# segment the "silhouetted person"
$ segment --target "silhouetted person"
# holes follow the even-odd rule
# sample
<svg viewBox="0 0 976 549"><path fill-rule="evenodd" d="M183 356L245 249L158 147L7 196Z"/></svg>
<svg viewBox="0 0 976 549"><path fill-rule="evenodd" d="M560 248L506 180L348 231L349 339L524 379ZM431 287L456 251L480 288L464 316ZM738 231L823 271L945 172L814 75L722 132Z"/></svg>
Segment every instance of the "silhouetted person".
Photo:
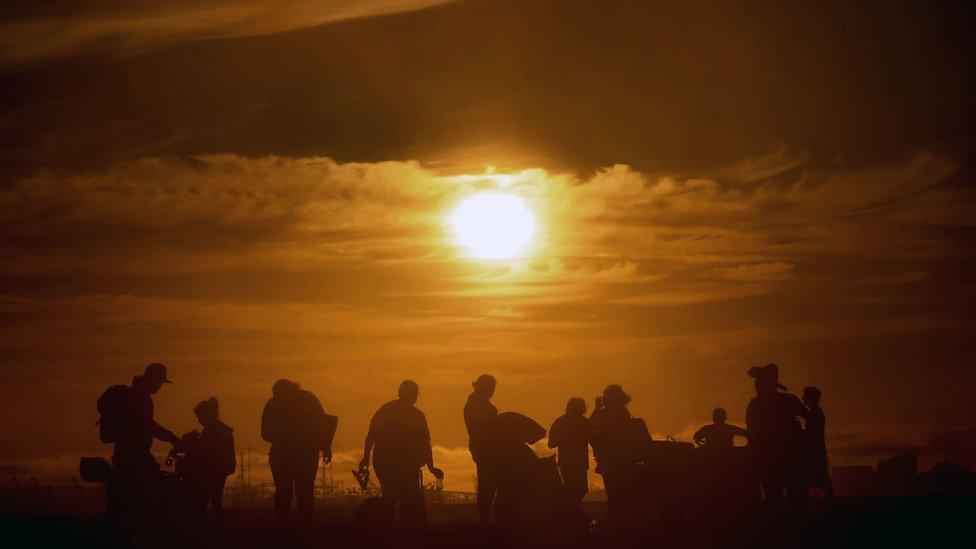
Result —
<svg viewBox="0 0 976 549"><path fill-rule="evenodd" d="M210 503L216 524L222 524L224 515L222 500L227 476L233 474L236 468L236 457L233 430L219 419L219 407L216 396L195 405L194 412L199 422L203 427L199 437L198 448L200 455L199 461L201 467L203 486L206 496L206 501Z"/></svg>
<svg viewBox="0 0 976 549"><path fill-rule="evenodd" d="M477 499L479 510L479 522L483 527L489 523L492 509L498 489L497 469L493 466L491 452L492 423L498 414L497 408L490 402L497 384L496 378L488 374L483 374L472 383L473 390L464 407L464 419L469 438L469 449L476 465L477 479Z"/></svg>
<svg viewBox="0 0 976 549"><path fill-rule="evenodd" d="M727 417L725 410L722 408L716 408L712 413L713 423L702 427L695 433L693 438L696 443L709 450L715 450L720 451L729 450L734 447L734 436L746 436L747 432L746 429L726 423Z"/></svg>
<svg viewBox="0 0 976 549"><path fill-rule="evenodd" d="M806 479L809 484L820 489L829 500L835 496L829 474L829 461L825 441L825 414L820 406L821 392L818 388L808 386L803 389L802 402L807 406L808 412L805 423L803 467Z"/></svg>
<svg viewBox="0 0 976 549"><path fill-rule="evenodd" d="M382 498L392 516L396 503L400 505L402 526L406 529L413 531L421 530L426 524L421 467L425 465L436 478L443 478L443 472L434 466L428 425L424 413L415 407L419 394L418 384L406 379L399 387L398 398L381 406L372 417L364 448L364 454L359 467L368 467L372 455L374 468L382 490Z"/></svg>
<svg viewBox="0 0 976 549"><path fill-rule="evenodd" d="M101 441L114 443L113 461L116 480L107 487L106 494L107 511L116 518L126 515L138 523L147 518L160 496L160 466L150 451L155 438L176 446L180 438L154 421L154 405L152 397L165 383L170 383L165 364L153 363L146 367L143 375L134 377L129 387L119 385L109 388L98 401L98 409L101 414L100 423Z"/></svg>
<svg viewBox="0 0 976 549"><path fill-rule="evenodd" d="M574 397L567 402L565 414L554 421L548 433L548 447L558 449L558 466L572 511L579 513L582 500L588 491L587 473L589 462L589 444L592 428L589 420L586 416L586 403L582 398Z"/></svg>
<svg viewBox="0 0 976 549"><path fill-rule="evenodd" d="M279 527L287 525L292 494L295 496L299 524L306 527L310 524L314 500L314 481L317 473L319 454L328 463L331 459L331 434L327 430L328 419L318 399L311 392L300 389L297 383L282 379L274 384L272 389L273 397L266 403L262 416L262 438L271 443L269 462L276 490L275 499L276 515Z"/></svg>
<svg viewBox="0 0 976 549"><path fill-rule="evenodd" d="M785 392L787 388L778 382L778 368L774 363L765 366L749 368L748 375L755 379L756 396L750 400L747 410L747 435L749 447L756 464L767 501L776 504L782 502L784 488L792 498L800 497L801 482L799 462L802 440L799 418L807 416L807 410L796 396Z"/></svg>
<svg viewBox="0 0 976 549"><path fill-rule="evenodd" d="M608 504L608 514L614 518L620 518L632 511L635 504L634 488L636 477L636 466L640 449L634 446L638 441L635 435L636 426L627 406L631 399L619 385L608 385L602 394L602 407L596 408L590 418L593 430L592 441L599 472L603 478Z"/></svg>

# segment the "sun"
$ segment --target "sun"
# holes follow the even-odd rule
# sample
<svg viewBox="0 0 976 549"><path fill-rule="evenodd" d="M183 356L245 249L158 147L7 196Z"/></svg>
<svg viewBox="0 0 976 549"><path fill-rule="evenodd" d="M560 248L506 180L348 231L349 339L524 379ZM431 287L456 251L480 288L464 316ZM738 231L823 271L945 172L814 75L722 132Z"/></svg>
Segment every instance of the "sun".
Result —
<svg viewBox="0 0 976 549"><path fill-rule="evenodd" d="M461 202L451 215L449 221L457 240L473 257L493 260L512 259L522 254L531 242L536 232L536 222L535 217L522 198L512 194L496 192L480 192L469 197Z"/></svg>

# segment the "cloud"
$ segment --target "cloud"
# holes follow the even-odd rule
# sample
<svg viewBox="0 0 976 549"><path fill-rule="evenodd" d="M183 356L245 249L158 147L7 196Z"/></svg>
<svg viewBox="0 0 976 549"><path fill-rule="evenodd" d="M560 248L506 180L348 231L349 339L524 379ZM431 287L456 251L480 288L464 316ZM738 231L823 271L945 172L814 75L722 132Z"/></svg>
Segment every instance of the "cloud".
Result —
<svg viewBox="0 0 976 549"><path fill-rule="evenodd" d="M55 57L99 54L120 55L144 52L179 42L273 34L345 20L399 13L427 8L447 3L452 0L287 0L271 3L253 0L240 1L222 0L195 0L178 2L142 2L111 5L63 2L57 7L65 13L59 13L50 6L38 6L0 25L0 58L8 61L25 61Z"/></svg>
<svg viewBox="0 0 976 549"><path fill-rule="evenodd" d="M94 418L83 413L106 385L129 379L133 366L161 359L171 364L181 383L158 408L166 422L187 425L194 402L217 393L244 444L261 446L254 423L272 379L294 377L320 393L328 409L344 418L336 449L345 451L358 445L368 420L361 411L391 398L397 383L409 375L424 386L423 407L456 475L470 475L461 448L465 436L457 415L472 376L489 370L504 380L499 407L526 412L546 424L572 394L589 394L612 380L635 391L635 409L661 432L676 432L718 404L733 408L749 397L742 366L776 358L793 379L813 380L831 396L864 384L850 379L866 367L893 373L871 387L879 410L912 396L920 381L896 374L921 358L939 366L926 383L965 376L965 337L973 296L964 268L971 252L950 232L928 230L935 223L969 226L963 210L974 202L971 190L946 183L958 165L950 158L921 150L894 164L828 172L779 158L789 169L755 168L769 178L646 173L627 166L612 166L588 175L532 170L489 176L441 174L418 162L342 163L330 158L220 155L141 158L79 173L41 172L0 189L0 363L6 379L0 400L10 413L33 418L39 428L28 432L11 425L0 434L8 459L40 457L91 448ZM453 241L444 220L466 193L496 186L522 195L545 227L531 257L497 264L472 261ZM944 398L963 411L968 398ZM39 379L46 397L35 399Z"/></svg>
<svg viewBox="0 0 976 549"><path fill-rule="evenodd" d="M920 151L899 164L831 174L796 171L802 160L776 159L791 166L792 180L722 181L721 171L712 177L651 176L621 165L601 170L589 178L528 169L502 178L440 175L414 162L342 163L326 158L243 157L232 155L149 158L117 163L105 169L65 176L45 171L0 190L0 272L13 277L62 273L142 276L268 270L297 273L328 270L379 274L398 268L412 272L412 278L386 294L392 297L521 295L544 301L573 301L609 298L620 303L685 304L746 297L813 282L803 269L817 256L890 257L903 261L932 256L965 257L965 250L946 237L925 229L928 224L967 226L974 197L965 189L940 185L959 168L953 159ZM522 194L540 217L541 234L528 260L495 264L467 262L451 238L444 219L462 195L488 185ZM913 275L906 281L922 283L931 278ZM908 265L903 272L923 272Z"/></svg>
<svg viewBox="0 0 976 549"><path fill-rule="evenodd" d="M871 432L845 432L832 435L830 442L830 451L842 460L875 461L903 453L912 453L924 458L936 457L941 458L947 457L954 461L971 466L976 464L976 428L951 429L935 428L913 433Z"/></svg>
<svg viewBox="0 0 976 549"><path fill-rule="evenodd" d="M719 269L720 276L731 280L748 281L782 281L788 279L794 266L790 264L781 262L765 263L743 264L732 267Z"/></svg>

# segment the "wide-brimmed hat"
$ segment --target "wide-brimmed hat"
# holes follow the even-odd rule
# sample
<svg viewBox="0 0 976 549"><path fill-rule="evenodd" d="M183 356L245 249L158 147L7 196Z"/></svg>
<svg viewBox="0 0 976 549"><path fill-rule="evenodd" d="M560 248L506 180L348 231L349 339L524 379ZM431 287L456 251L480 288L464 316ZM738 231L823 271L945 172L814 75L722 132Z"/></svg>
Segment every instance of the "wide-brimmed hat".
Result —
<svg viewBox="0 0 976 549"><path fill-rule="evenodd" d="M752 378L770 383L775 384L776 388L780 390L786 391L787 387L778 382L778 366L775 364L768 364L762 367L757 366L749 368L747 374Z"/></svg>

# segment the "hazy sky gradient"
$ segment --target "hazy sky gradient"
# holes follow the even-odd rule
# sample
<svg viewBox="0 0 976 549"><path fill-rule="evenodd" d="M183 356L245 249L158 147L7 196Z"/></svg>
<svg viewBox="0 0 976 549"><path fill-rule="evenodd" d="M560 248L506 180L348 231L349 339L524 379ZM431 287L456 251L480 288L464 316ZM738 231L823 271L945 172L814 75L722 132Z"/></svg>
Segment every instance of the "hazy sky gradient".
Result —
<svg viewBox="0 0 976 549"><path fill-rule="evenodd" d="M0 16L0 343L0 463L71 463L80 452L107 452L97 441L94 401L107 384L126 382L150 361L166 361L175 382L156 398L160 418L178 432L193 429L192 404L216 393L241 445L263 452L257 418L276 378L296 378L341 418L337 449L354 455L371 414L406 376L417 380L438 450L454 471L454 487L469 484L461 410L471 379L487 370L499 377L498 408L523 411L548 426L572 395L590 399L609 383L622 383L655 433L687 434L721 404L739 422L752 389L745 368L775 360L788 387L821 386L835 462L869 462L896 448L950 449L971 464L976 457L974 307L973 71L965 34L973 15L962 6L720 3L668 5L645 2L374 2L363 4L298 2L265 17L254 2L148 3L142 10L14 3ZM475 262L456 246L444 221L458 201L475 190L502 188L523 196L539 217L541 234L528 258L504 263ZM45 40L14 40L3 30L44 34Z"/></svg>

